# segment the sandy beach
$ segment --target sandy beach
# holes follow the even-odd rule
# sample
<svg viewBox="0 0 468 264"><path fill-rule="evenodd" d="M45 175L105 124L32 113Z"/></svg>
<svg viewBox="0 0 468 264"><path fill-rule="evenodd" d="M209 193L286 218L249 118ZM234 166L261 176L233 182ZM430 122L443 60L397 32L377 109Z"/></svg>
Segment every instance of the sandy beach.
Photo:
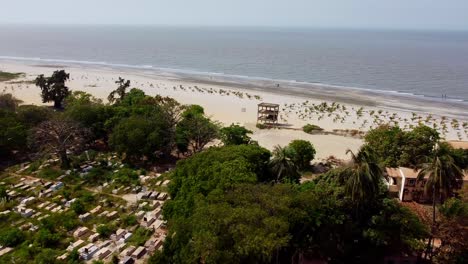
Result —
<svg viewBox="0 0 468 264"><path fill-rule="evenodd" d="M120 77L131 80L132 87L139 88L149 95L171 96L184 104L198 104L204 107L207 114L213 119L225 124L238 123L254 131L253 138L266 148L271 149L276 145L286 145L293 139L303 139L311 141L317 149L317 160L331 156L344 159L346 149L356 150L363 144L362 139L347 136L329 135L311 135L300 131L301 127L308 123L317 125L329 132L351 130L366 131L381 124L389 123L396 124L405 129L409 129L421 123L435 128L448 140L467 140L468 124L468 114L465 103L446 103L435 100L427 101L390 94L380 94L367 91L339 90L323 87L314 87L310 84L283 82L274 82L262 80L251 82L234 81L224 77L188 76L167 72L160 72L153 70L119 68L85 65L48 65L26 62L0 61L0 71L26 73L23 78L9 82L0 83L0 90L5 93L12 93L26 104L42 104L39 87L24 81L31 81L39 74L50 75L54 70L64 69L71 74L68 84L71 90L79 90L87 92L105 101L109 93L116 88L115 81ZM257 106L259 102L280 103L280 121L287 129L260 130L256 128Z"/></svg>

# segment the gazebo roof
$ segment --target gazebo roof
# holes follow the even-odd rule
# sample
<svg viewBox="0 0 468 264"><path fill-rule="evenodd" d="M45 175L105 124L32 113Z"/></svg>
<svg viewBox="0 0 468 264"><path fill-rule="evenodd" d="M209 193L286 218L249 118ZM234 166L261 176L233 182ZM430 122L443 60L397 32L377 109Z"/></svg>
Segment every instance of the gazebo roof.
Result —
<svg viewBox="0 0 468 264"><path fill-rule="evenodd" d="M258 105L258 106L267 107L279 107L279 104L267 103L261 103L259 104Z"/></svg>

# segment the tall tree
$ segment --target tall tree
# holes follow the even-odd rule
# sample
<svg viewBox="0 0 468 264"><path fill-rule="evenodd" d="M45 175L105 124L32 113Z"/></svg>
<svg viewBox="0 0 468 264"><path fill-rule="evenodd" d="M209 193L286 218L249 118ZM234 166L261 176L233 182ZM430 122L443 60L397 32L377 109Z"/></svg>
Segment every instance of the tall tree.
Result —
<svg viewBox="0 0 468 264"><path fill-rule="evenodd" d="M269 163L273 174L276 176L276 182L284 181L284 180L288 181L297 182L299 181L300 175L298 172L298 168L296 164L293 160L293 152L291 149L277 145L272 152L273 156Z"/></svg>
<svg viewBox="0 0 468 264"><path fill-rule="evenodd" d="M416 127L410 131L404 131L397 127L389 125L382 125L370 131L365 135L365 141L368 146L373 149L381 165L389 167L395 167L402 166L415 168L423 156L431 155L435 145L439 138L439 134L435 129L422 125Z"/></svg>
<svg viewBox="0 0 468 264"><path fill-rule="evenodd" d="M44 152L50 152L55 153L60 157L62 168L69 168L70 164L67 152L73 150L80 150L85 144L90 135L89 130L82 127L77 123L73 121L67 120L56 119L54 120L46 121L38 125L33 131L32 137L33 143L39 147Z"/></svg>
<svg viewBox="0 0 468 264"><path fill-rule="evenodd" d="M167 97L163 97L157 94L153 99L158 106L161 111L161 117L165 119L168 126L168 134L170 137L170 145L172 151L176 146L176 127L182 118L182 114L186 108L186 106L181 104L173 98Z"/></svg>
<svg viewBox="0 0 468 264"><path fill-rule="evenodd" d="M105 127L105 122L113 116L113 112L114 108L111 106L102 104L102 101L85 92L79 91L74 91L71 95L66 98L66 109L64 113L65 116L70 119L80 123L84 127L89 128L92 132L95 139L104 139L105 142L107 138L107 131Z"/></svg>
<svg viewBox="0 0 468 264"><path fill-rule="evenodd" d="M402 153L399 162L399 166L407 166L415 168L420 162L421 158L432 155L435 146L438 142L440 137L439 133L434 129L424 125L421 125L406 133L405 133L401 147L402 149Z"/></svg>
<svg viewBox="0 0 468 264"><path fill-rule="evenodd" d="M154 98L157 104L161 106L161 110L165 113L165 117L167 118L168 123L173 130L175 131L175 127L177 123L181 120L183 111L185 110L185 106L180 104L179 102L174 99L170 97L163 97L159 95L158 95L154 97Z"/></svg>
<svg viewBox="0 0 468 264"><path fill-rule="evenodd" d="M236 145L249 144L251 140L252 139L248 136L253 132L249 130L242 126L240 126L236 124L231 124L230 126L222 128L220 131L221 139L225 145Z"/></svg>
<svg viewBox="0 0 468 264"><path fill-rule="evenodd" d="M167 123L158 116L149 117L133 116L121 120L113 130L109 140L110 146L122 155L124 154L126 159L133 160L138 160L144 156L151 158L156 157L157 152L167 152L166 149L170 147L170 137Z"/></svg>
<svg viewBox="0 0 468 264"><path fill-rule="evenodd" d="M176 130L176 141L177 147L181 152L185 152L190 151L194 153L200 152L207 144L211 142L218 137L219 131L219 127L218 123L214 122L207 117L204 116L202 107L195 105L196 106L191 106L181 115L183 116L181 120L177 125Z"/></svg>
<svg viewBox="0 0 468 264"><path fill-rule="evenodd" d="M398 167L398 163L402 152L403 139L406 132L402 130L399 127L386 124L375 128L367 132L364 139L367 145L373 149L380 161L383 166L392 167Z"/></svg>
<svg viewBox="0 0 468 264"><path fill-rule="evenodd" d="M36 86L40 87L42 92L41 94L43 102L46 103L52 101L54 102L54 109L63 109L63 104L64 99L70 94L69 88L64 83L69 79L70 75L63 70L59 71L54 71L51 77L46 77L42 74L38 76L35 80Z"/></svg>
<svg viewBox="0 0 468 264"><path fill-rule="evenodd" d="M120 102L125 96L126 95L126 91L130 86L131 83L130 80L126 80L120 77L119 78L115 83L118 84L118 88L110 93L108 97L108 100L111 104Z"/></svg>
<svg viewBox="0 0 468 264"><path fill-rule="evenodd" d="M383 179L383 172L381 168L378 164L377 158L371 148L363 146L356 155L351 150L347 150L346 154L351 154L351 164L342 172L346 175L345 191L357 205L361 205L366 200L371 200L375 197L379 190L379 186Z"/></svg>
<svg viewBox="0 0 468 264"><path fill-rule="evenodd" d="M449 154L446 148L439 148L437 144L433 155L425 158L426 162L421 165L421 169L418 175L418 181L424 181L427 177L427 181L425 185L425 193L432 193L432 231L434 234L436 222L436 202L437 196L441 204L445 198L451 196L455 188L457 188L462 181L463 177L463 173L455 163L454 159ZM431 254L432 250L432 236L428 241L427 254Z"/></svg>

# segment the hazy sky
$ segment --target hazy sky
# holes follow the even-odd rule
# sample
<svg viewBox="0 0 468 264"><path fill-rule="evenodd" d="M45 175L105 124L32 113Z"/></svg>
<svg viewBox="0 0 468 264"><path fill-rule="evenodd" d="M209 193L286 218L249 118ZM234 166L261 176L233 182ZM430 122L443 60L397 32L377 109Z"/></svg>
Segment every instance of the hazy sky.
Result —
<svg viewBox="0 0 468 264"><path fill-rule="evenodd" d="M163 0L0 0L0 23L27 24L45 23L50 24L151 24L174 25L252 26L297 27L377 28L420 29L437 29L468 30L468 0Z"/></svg>

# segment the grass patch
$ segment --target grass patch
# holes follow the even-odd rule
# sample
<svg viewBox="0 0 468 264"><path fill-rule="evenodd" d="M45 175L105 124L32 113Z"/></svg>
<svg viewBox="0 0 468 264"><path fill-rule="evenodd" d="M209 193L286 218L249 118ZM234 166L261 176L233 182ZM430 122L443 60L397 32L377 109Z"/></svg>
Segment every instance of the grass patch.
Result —
<svg viewBox="0 0 468 264"><path fill-rule="evenodd" d="M133 245L137 247L139 246L143 246L148 239L150 238L153 233L151 230L142 227L138 227L128 241L130 245Z"/></svg>
<svg viewBox="0 0 468 264"><path fill-rule="evenodd" d="M24 73L13 73L0 71L0 82L3 82L13 80L21 77L24 76Z"/></svg>
<svg viewBox="0 0 468 264"><path fill-rule="evenodd" d="M44 168L38 173L38 177L51 180L55 180L55 179L63 174L63 171L59 169L51 168Z"/></svg>

